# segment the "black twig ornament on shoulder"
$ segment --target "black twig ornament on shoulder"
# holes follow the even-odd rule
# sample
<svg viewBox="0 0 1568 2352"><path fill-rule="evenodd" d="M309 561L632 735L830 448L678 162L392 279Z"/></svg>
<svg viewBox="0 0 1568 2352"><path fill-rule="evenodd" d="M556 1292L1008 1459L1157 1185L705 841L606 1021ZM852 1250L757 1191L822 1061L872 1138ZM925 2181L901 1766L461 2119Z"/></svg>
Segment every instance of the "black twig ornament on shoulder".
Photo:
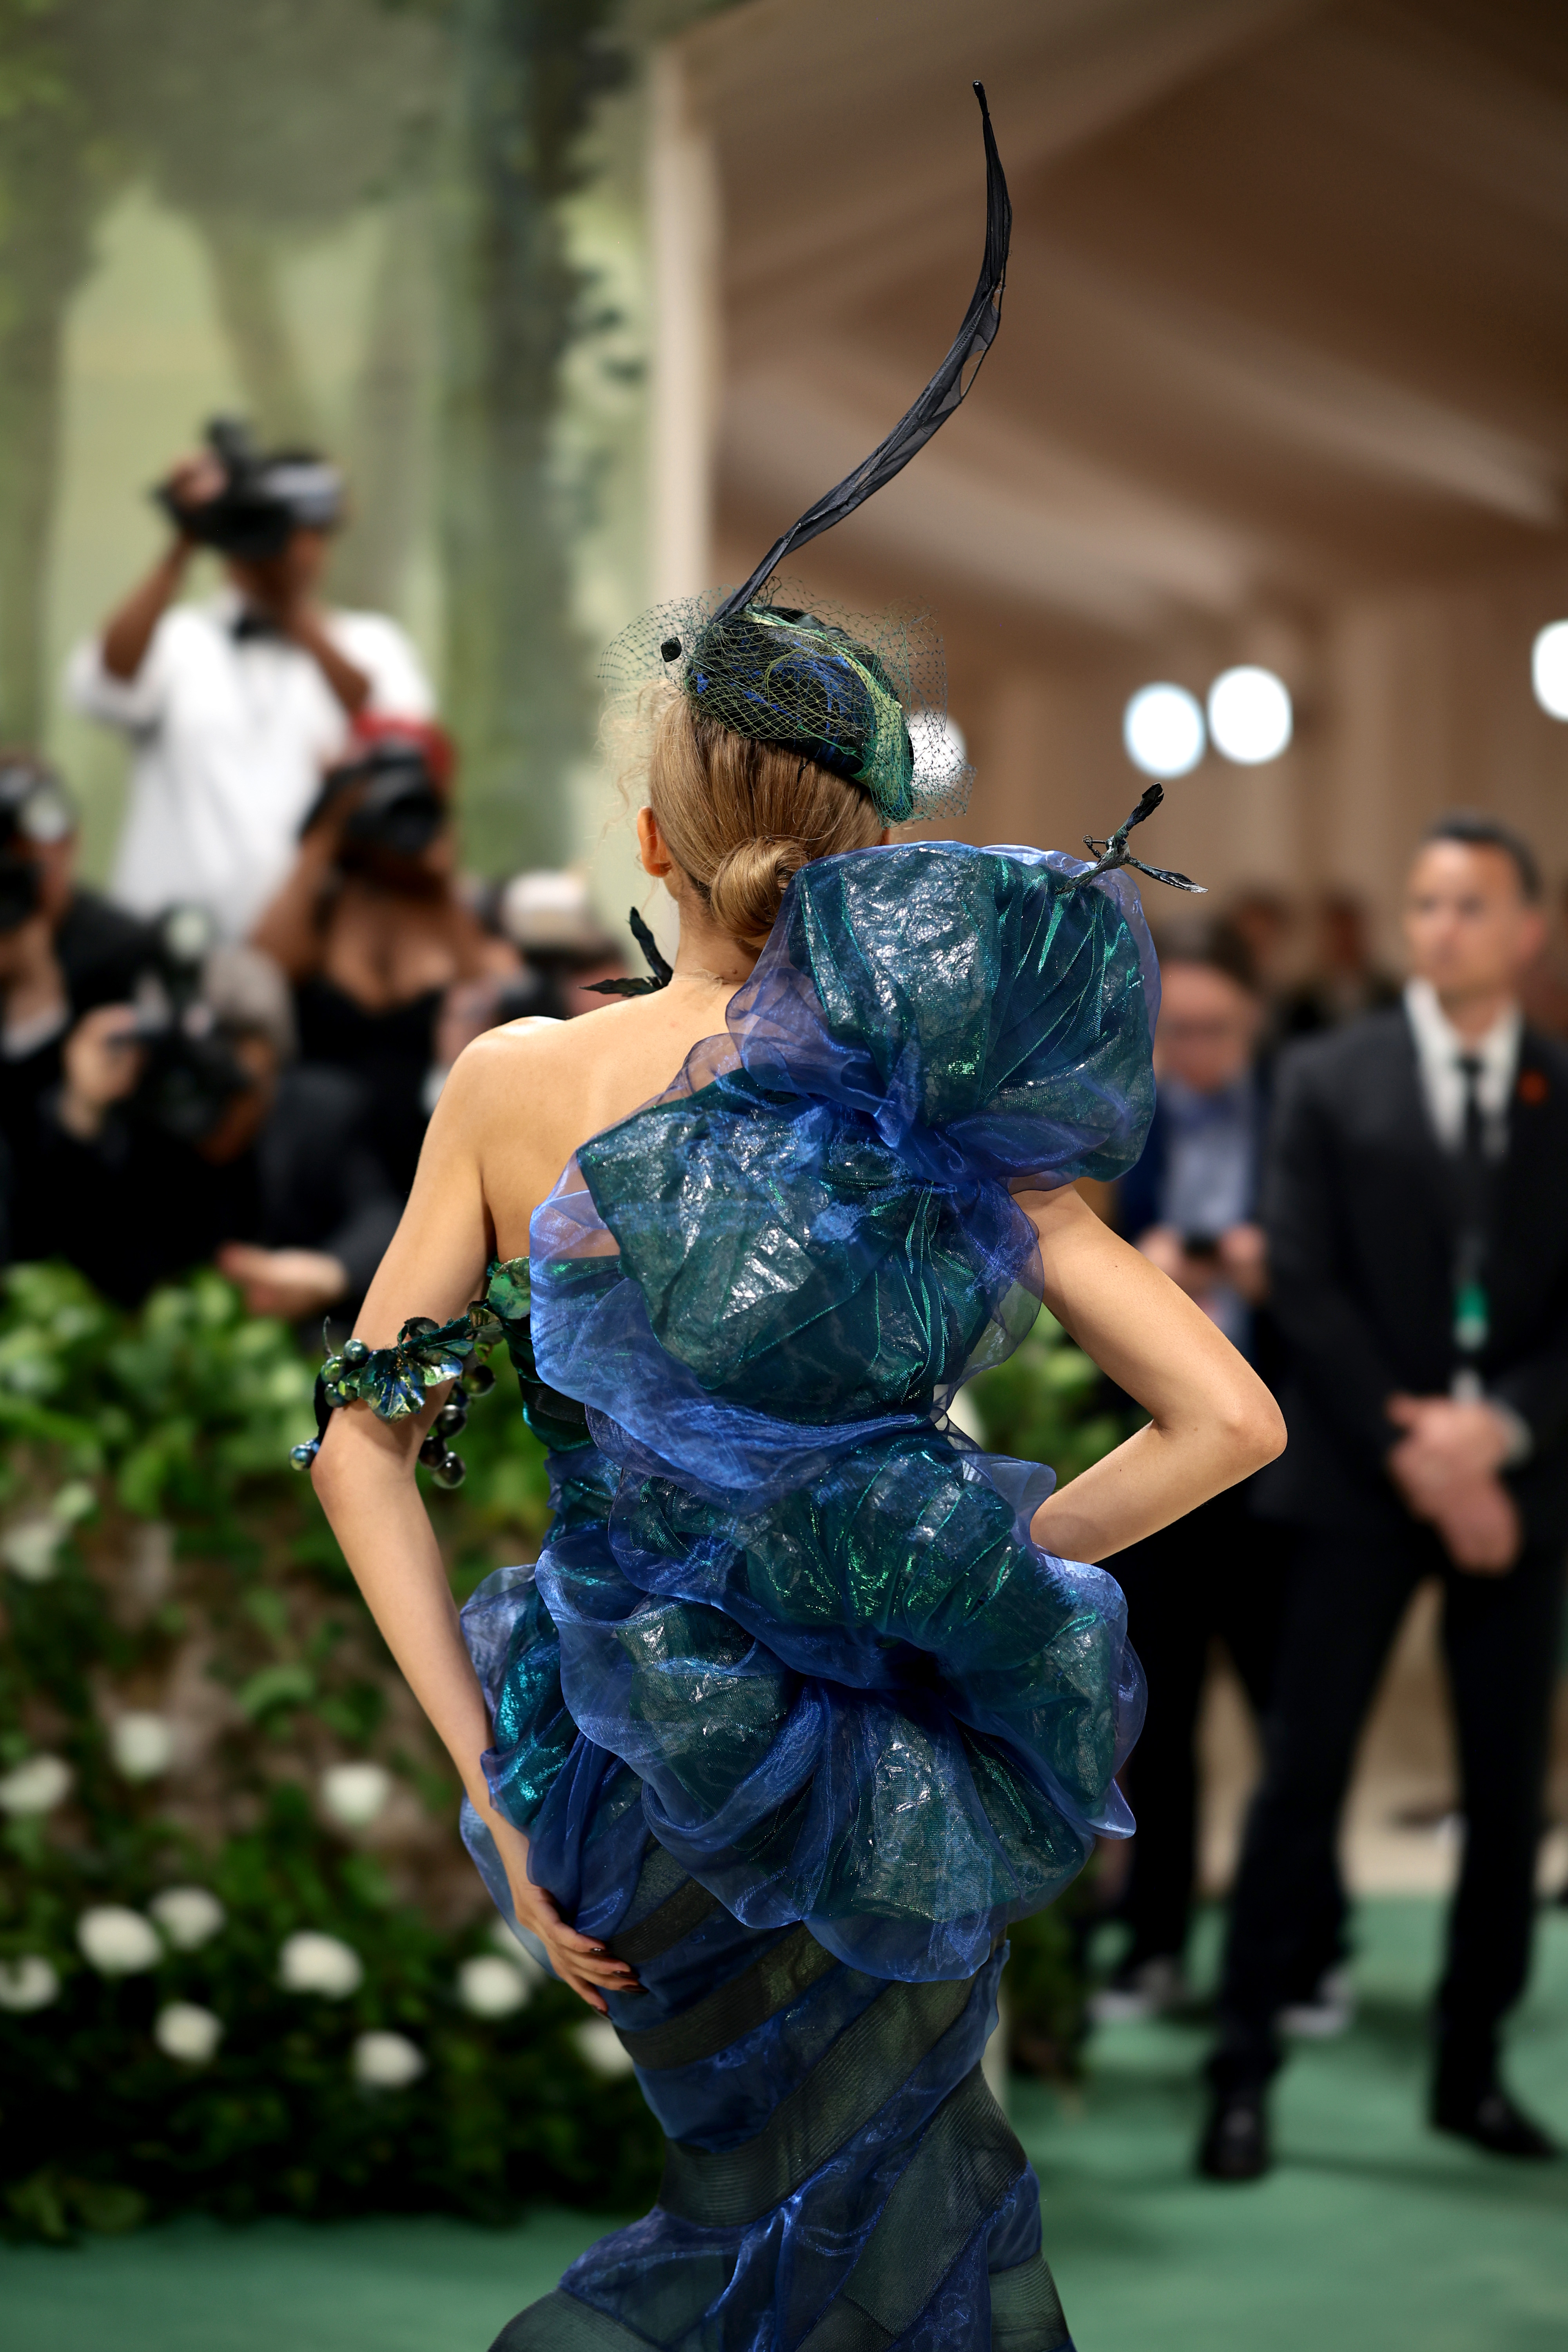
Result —
<svg viewBox="0 0 1568 2352"><path fill-rule="evenodd" d="M1068 887L1075 887L1090 882L1102 874L1124 866L1173 888L1205 896L1207 887L1175 870L1154 867L1134 857L1126 846L1131 830L1155 813L1164 801L1163 784L1156 781L1146 789L1137 805L1107 841L1086 835L1083 842L1096 862L1070 879Z"/></svg>

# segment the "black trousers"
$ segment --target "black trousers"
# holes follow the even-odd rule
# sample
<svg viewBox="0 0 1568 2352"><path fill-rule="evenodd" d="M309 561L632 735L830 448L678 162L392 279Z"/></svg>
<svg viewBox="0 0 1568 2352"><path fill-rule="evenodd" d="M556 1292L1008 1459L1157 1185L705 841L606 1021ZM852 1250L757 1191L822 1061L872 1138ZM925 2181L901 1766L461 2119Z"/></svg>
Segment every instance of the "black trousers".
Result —
<svg viewBox="0 0 1568 2352"><path fill-rule="evenodd" d="M1130 1637L1146 1672L1150 1695L1145 1727L1121 1779L1137 1821L1128 1883L1118 1911L1133 1931L1124 1967L1184 1951L1195 1876L1197 1806L1196 1728L1211 1642L1222 1642L1260 1720L1269 1700L1283 1621L1291 1539L1286 1530L1251 1516L1245 1483L1112 1559L1109 1564L1128 1597ZM1336 1882L1317 1948L1304 1958L1306 1992L1336 1955L1341 1920Z"/></svg>
<svg viewBox="0 0 1568 2352"><path fill-rule="evenodd" d="M1562 1548L1529 1549L1506 1577L1457 1572L1432 1531L1413 1522L1393 1534L1302 1533L1266 1737L1266 1772L1250 1811L1234 1898L1220 2005L1220 2041L1210 2072L1221 2087L1260 2084L1280 2063L1272 2018L1300 1976L1300 1954L1337 1875L1336 1836L1355 1748L1381 1672L1415 1587L1427 1576L1442 1577L1444 1643L1457 1726L1466 1836L1460 1879L1450 1914L1447 1965L1436 2004L1438 2074L1460 2092L1480 2086L1496 2063L1499 2023L1523 1990L1528 1971L1542 1798L1563 1591Z"/></svg>

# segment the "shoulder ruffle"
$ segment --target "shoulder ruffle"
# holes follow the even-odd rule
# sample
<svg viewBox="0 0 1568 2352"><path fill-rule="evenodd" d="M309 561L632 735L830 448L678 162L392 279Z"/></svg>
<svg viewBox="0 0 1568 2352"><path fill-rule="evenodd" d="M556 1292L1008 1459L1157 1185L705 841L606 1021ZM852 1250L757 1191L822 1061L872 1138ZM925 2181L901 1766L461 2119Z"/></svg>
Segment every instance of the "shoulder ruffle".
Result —
<svg viewBox="0 0 1568 2352"><path fill-rule="evenodd" d="M815 862L798 873L752 980L731 1003L729 1024L745 1069L763 1085L816 1096L863 1113L890 1146L944 1172L957 1160L973 1175L1042 1190L1086 1177L1113 1180L1139 1157L1152 1111L1152 1041L1158 1003L1157 965L1136 893L1121 872L1081 886L1082 862L1029 849L921 843L896 845Z"/></svg>

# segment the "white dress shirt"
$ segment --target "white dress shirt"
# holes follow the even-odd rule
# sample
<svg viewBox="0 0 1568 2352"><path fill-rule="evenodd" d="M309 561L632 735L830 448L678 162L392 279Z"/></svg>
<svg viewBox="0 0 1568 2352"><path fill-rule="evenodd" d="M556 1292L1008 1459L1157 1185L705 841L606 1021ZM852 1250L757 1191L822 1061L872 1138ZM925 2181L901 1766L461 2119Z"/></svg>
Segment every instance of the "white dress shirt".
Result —
<svg viewBox="0 0 1568 2352"><path fill-rule="evenodd" d="M1460 1057L1472 1055L1479 1064L1476 1087L1487 1154L1500 1160L1507 1150L1509 1106L1516 1082L1523 1024L1520 1007L1511 1004L1479 1039L1464 1039L1445 1016L1434 987L1416 978L1406 984L1403 999L1415 1045L1419 1081L1429 1122L1443 1150L1457 1153L1464 1141L1467 1082ZM1505 1465L1515 1465L1528 1458L1533 1448L1533 1433L1520 1413L1502 1400L1485 1396L1477 1372L1463 1365L1453 1377L1452 1393L1462 1402L1486 1402L1505 1425L1509 1441Z"/></svg>
<svg viewBox="0 0 1568 2352"><path fill-rule="evenodd" d="M98 639L79 646L67 667L67 692L75 709L127 732L135 746L128 809L110 886L113 897L133 912L150 917L178 902L206 906L226 938L241 938L291 867L300 822L317 796L323 770L342 753L349 739L350 720L312 655L281 636L234 635L241 599L227 590L205 603L174 605L161 616L136 677L124 682L107 672ZM334 644L370 680L369 711L426 719L434 710L431 689L410 640L392 619L372 613L329 611L323 626Z"/></svg>
<svg viewBox="0 0 1568 2352"><path fill-rule="evenodd" d="M1511 1004L1479 1039L1466 1040L1444 1015L1436 990L1426 981L1415 979L1405 984L1404 1003L1415 1044L1420 1085L1430 1125L1444 1150L1457 1153L1463 1145L1467 1086L1460 1057L1472 1056L1480 1064L1476 1087L1489 1155L1500 1158L1506 1150L1508 1109L1516 1080L1523 1023L1519 1006Z"/></svg>

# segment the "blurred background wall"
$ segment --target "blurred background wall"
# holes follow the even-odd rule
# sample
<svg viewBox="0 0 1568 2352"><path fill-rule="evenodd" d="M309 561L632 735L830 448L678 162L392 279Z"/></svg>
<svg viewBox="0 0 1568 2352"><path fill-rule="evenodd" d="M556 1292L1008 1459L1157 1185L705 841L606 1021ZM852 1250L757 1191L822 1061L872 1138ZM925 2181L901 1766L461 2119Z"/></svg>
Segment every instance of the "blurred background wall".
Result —
<svg viewBox="0 0 1568 2352"><path fill-rule="evenodd" d="M902 481L802 560L810 580L865 604L911 594L939 612L949 643L952 709L979 768L973 834L1068 844L1120 817L1129 794L1119 715L1139 683L1169 678L1202 694L1227 664L1262 661L1283 675L1297 702L1297 739L1282 760L1248 771L1211 755L1173 790L1152 853L1224 886L1353 884L1389 911L1402 858L1426 814L1462 799L1521 823L1559 871L1568 859L1568 736L1531 698L1531 636L1568 606L1563 490L1568 231L1568 17L1531 1L1001 0L966 9L914 0L898 16L838 0L762 0L695 28L678 46L691 111L709 139L721 231L713 299L722 341L713 568L740 572L776 524L872 442L950 331L974 263L980 167L963 78L984 75L1017 209L1005 329L973 405Z"/></svg>
<svg viewBox="0 0 1568 2352"><path fill-rule="evenodd" d="M1354 886L1388 929L1401 859L1426 814L1458 799L1508 814L1568 869L1568 733L1531 696L1531 639L1568 607L1563 474L1568 426L1568 18L1533 0L908 0L893 14L868 0L558 0L525 9L492 0L55 0L6 16L0 70L0 716L9 735L43 733L89 799L91 860L101 869L117 818L121 751L59 709L59 661L158 541L143 490L215 408L243 406L271 433L324 439L353 469L359 517L339 552L337 593L399 613L435 666L466 755L468 853L489 869L597 854L607 804L591 760L596 651L644 602L742 574L781 525L879 438L945 346L977 262L982 175L969 78L985 79L1017 209L1005 327L977 397L916 469L795 567L808 585L853 605L929 604L947 636L952 710L980 772L967 833L1070 845L1121 815L1134 781L1120 734L1127 695L1155 678L1204 690L1227 664L1263 661L1291 687L1297 732L1282 759L1248 770L1210 754L1173 788L1152 850L1219 887ZM623 904L624 855L610 851L605 905Z"/></svg>

